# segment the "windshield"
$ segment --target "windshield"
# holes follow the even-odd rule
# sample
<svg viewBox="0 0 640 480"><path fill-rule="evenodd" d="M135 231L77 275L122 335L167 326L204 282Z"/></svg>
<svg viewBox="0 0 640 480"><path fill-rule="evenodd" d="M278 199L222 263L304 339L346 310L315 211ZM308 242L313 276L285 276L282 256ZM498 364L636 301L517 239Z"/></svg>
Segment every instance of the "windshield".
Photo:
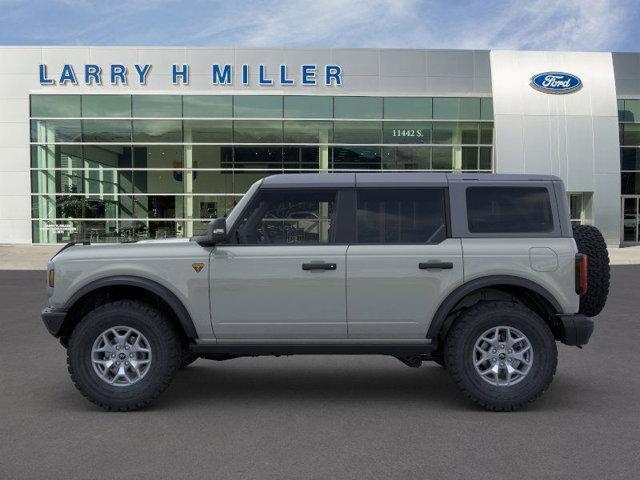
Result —
<svg viewBox="0 0 640 480"><path fill-rule="evenodd" d="M252 197L262 181L263 180L259 180L254 183L236 205L232 209L228 214L226 220L226 225L227 231L230 231L237 218L243 210L250 198Z"/></svg>

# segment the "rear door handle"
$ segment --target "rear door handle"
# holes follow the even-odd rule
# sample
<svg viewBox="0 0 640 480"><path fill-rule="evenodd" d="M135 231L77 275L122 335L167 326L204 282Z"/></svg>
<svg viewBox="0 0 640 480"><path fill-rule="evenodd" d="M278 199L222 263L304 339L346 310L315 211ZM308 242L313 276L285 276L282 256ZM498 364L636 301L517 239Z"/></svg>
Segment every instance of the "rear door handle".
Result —
<svg viewBox="0 0 640 480"><path fill-rule="evenodd" d="M302 265L302 269L305 270L328 270L333 271L337 269L337 264L335 263L321 263L317 262L319 263L303 263Z"/></svg>
<svg viewBox="0 0 640 480"><path fill-rule="evenodd" d="M423 270L440 269L452 269L453 267L453 263L451 262L432 261L428 262L423 262L419 263L419 269Z"/></svg>

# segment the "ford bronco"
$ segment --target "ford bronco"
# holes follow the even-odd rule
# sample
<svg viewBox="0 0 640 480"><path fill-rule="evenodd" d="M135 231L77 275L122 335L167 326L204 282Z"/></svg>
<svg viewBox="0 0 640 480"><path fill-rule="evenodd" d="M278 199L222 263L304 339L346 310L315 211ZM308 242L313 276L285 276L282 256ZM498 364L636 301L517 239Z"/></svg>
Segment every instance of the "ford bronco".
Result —
<svg viewBox="0 0 640 480"><path fill-rule="evenodd" d="M609 289L609 264L605 243L597 228L571 225L563 181L554 176L426 173L329 173L276 175L257 181L226 217L211 221L206 234L188 239L147 240L123 244L69 243L48 264L47 290L50 304L42 313L46 327L65 346L70 377L85 397L107 410L141 409L159 396L179 370L198 358L222 361L245 356L306 354L378 354L394 356L412 368L430 360L442 365L468 398L490 410L517 410L540 396L551 383L557 364L557 341L578 347L587 343L593 331L593 317L603 309Z"/></svg>

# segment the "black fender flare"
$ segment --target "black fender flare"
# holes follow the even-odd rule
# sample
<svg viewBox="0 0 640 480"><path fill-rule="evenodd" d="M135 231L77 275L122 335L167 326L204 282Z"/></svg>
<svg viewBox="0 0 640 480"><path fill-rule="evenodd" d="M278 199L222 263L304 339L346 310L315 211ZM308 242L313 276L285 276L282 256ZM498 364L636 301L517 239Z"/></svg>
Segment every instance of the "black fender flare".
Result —
<svg viewBox="0 0 640 480"><path fill-rule="evenodd" d="M495 286L513 286L527 289L539 295L547 301L555 311L555 313L561 313L562 309L560 305L553 295L546 289L533 281L522 277L507 275L494 275L475 279L463 284L450 293L445 300L441 303L433 317L427 333L427 338L432 339L437 339L448 316L457 303L461 301L466 296L480 289Z"/></svg>
<svg viewBox="0 0 640 480"><path fill-rule="evenodd" d="M166 287L157 282L143 277L124 275L118 275L101 278L93 281L83 286L74 293L65 304L64 310L69 311L74 305L79 300L86 295L98 289L110 286L129 286L141 288L150 292L161 298L171 309L180 323L187 338L192 339L197 338L197 333L192 320L191 316L181 300L172 292Z"/></svg>

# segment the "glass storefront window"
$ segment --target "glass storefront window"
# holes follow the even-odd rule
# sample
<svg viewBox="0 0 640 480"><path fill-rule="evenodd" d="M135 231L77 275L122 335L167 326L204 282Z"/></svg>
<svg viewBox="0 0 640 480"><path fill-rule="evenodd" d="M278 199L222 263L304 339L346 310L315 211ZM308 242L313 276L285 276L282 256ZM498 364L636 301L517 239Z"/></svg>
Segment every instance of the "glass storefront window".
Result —
<svg viewBox="0 0 640 480"><path fill-rule="evenodd" d="M619 100L619 109L621 107L620 117L620 121L640 123L640 100ZM620 102L623 102L621 106Z"/></svg>
<svg viewBox="0 0 640 480"><path fill-rule="evenodd" d="M78 95L33 95L31 98L31 117L81 117L81 97Z"/></svg>
<svg viewBox="0 0 640 480"><path fill-rule="evenodd" d="M232 143L232 121L198 120L185 120L183 125L184 137L184 143Z"/></svg>
<svg viewBox="0 0 640 480"><path fill-rule="evenodd" d="M283 165L286 173L302 172L312 170L324 169L328 168L332 152L332 148L328 147L321 146L317 147L285 147L283 150Z"/></svg>
<svg viewBox="0 0 640 480"><path fill-rule="evenodd" d="M168 142L166 143L182 142L182 122L179 120L133 120L133 141L138 143L159 142Z"/></svg>
<svg viewBox="0 0 640 480"><path fill-rule="evenodd" d="M431 144L431 122L409 122L405 121L399 122L387 121L383 123L383 143L388 144Z"/></svg>
<svg viewBox="0 0 640 480"><path fill-rule="evenodd" d="M438 144L450 144L454 143L454 137L458 132L456 123L450 122L438 122L433 124L433 143Z"/></svg>
<svg viewBox="0 0 640 480"><path fill-rule="evenodd" d="M636 148L622 147L621 150L621 170L640 170L640 148Z"/></svg>
<svg viewBox="0 0 640 480"><path fill-rule="evenodd" d="M438 97L433 99L433 118L441 120L477 120L481 118L481 102L480 98L450 98Z"/></svg>
<svg viewBox="0 0 640 480"><path fill-rule="evenodd" d="M234 142L239 143L282 143L283 139L283 126L282 121L262 120L242 120L240 121L234 121Z"/></svg>
<svg viewBox="0 0 640 480"><path fill-rule="evenodd" d="M131 142L131 138L132 128L130 120L82 120L83 137L83 141L96 143L100 142L111 143L120 143Z"/></svg>
<svg viewBox="0 0 640 480"><path fill-rule="evenodd" d="M243 146L234 148L234 153L233 166L237 169L244 169L248 168L255 169L281 169L283 165L283 151L282 147Z"/></svg>
<svg viewBox="0 0 640 480"><path fill-rule="evenodd" d="M631 124L628 123L621 125L622 135L622 139L621 144L627 146L631 146L640 145L640 124Z"/></svg>
<svg viewBox="0 0 640 480"><path fill-rule="evenodd" d="M492 147L479 147L479 170L490 171L493 169L492 160Z"/></svg>
<svg viewBox="0 0 640 480"><path fill-rule="evenodd" d="M155 117L172 118L178 118L182 117L182 97L178 95L132 95L132 113L134 118L151 118Z"/></svg>
<svg viewBox="0 0 640 480"><path fill-rule="evenodd" d="M479 169L478 147L461 147L461 170L470 170L474 171Z"/></svg>
<svg viewBox="0 0 640 480"><path fill-rule="evenodd" d="M334 143L343 144L378 144L382 143L382 126L381 122L347 121L334 121Z"/></svg>
<svg viewBox="0 0 640 480"><path fill-rule="evenodd" d="M493 103L492 98L488 97L483 97L481 100L481 113L480 120L493 120L494 116L493 107Z"/></svg>
<svg viewBox="0 0 640 480"><path fill-rule="evenodd" d="M432 118L433 103L432 98L426 97L386 97L384 100L384 118L391 119L428 119Z"/></svg>
<svg viewBox="0 0 640 480"><path fill-rule="evenodd" d="M193 216L190 218L203 219L211 219L225 217L234 205L234 202L240 197L216 195L195 195L192 197L193 207Z"/></svg>
<svg viewBox="0 0 640 480"><path fill-rule="evenodd" d="M640 172L621 172L621 182L622 194L630 194L634 195L636 194L640 194Z"/></svg>
<svg viewBox="0 0 640 480"><path fill-rule="evenodd" d="M131 117L131 96L127 95L84 95L82 98L82 116L90 118L104 118L115 117L124 118Z"/></svg>
<svg viewBox="0 0 640 480"><path fill-rule="evenodd" d="M381 149L378 147L334 147L333 156L332 169L337 170L381 170L382 166L381 157Z"/></svg>
<svg viewBox="0 0 640 480"><path fill-rule="evenodd" d="M432 169L437 170L453 170L453 149L450 147L433 147L432 152Z"/></svg>
<svg viewBox="0 0 640 480"><path fill-rule="evenodd" d="M133 152L131 146L109 145L83 145L84 166L88 168L109 168L126 169L133 167Z"/></svg>
<svg viewBox="0 0 640 480"><path fill-rule="evenodd" d="M31 168L82 168L82 151L83 147L79 145L32 145L31 150Z"/></svg>
<svg viewBox="0 0 640 480"><path fill-rule="evenodd" d="M478 130L479 126L477 123L459 123L458 127L460 134L460 139L459 143L464 144L462 145L478 144L479 140L479 134Z"/></svg>
<svg viewBox="0 0 640 480"><path fill-rule="evenodd" d="M39 143L68 142L81 142L81 120L31 120L31 141Z"/></svg>
<svg viewBox="0 0 640 480"><path fill-rule="evenodd" d="M235 118L282 118L283 112L283 100L282 96L268 96L248 95L246 96L235 96L233 109Z"/></svg>
<svg viewBox="0 0 640 480"><path fill-rule="evenodd" d="M334 118L349 119L378 119L382 118L382 98L378 97L339 97L334 97Z"/></svg>
<svg viewBox="0 0 640 480"><path fill-rule="evenodd" d="M311 144L332 143L332 132L333 122L329 121L284 121L284 143L306 143Z"/></svg>
<svg viewBox="0 0 640 480"><path fill-rule="evenodd" d="M192 189L193 193L206 194L214 192L216 193L229 194L235 192L233 185L233 170L226 170L208 171L194 170L190 173L192 176Z"/></svg>
<svg viewBox="0 0 640 480"><path fill-rule="evenodd" d="M206 227L205 219L225 215L257 179L282 172L412 170L492 171L493 115L491 98L463 98L270 95L88 95L31 96L32 117L47 117L31 122L31 171L34 242L52 243L88 237L97 242L193 235ZM637 168L636 148L624 148L621 163L628 168ZM621 128L621 140L635 141L634 123L626 130Z"/></svg>
<svg viewBox="0 0 640 480"><path fill-rule="evenodd" d="M284 96L284 118L315 118L319 119L324 118L331 119L333 116L333 98L328 96Z"/></svg>
<svg viewBox="0 0 640 480"><path fill-rule="evenodd" d="M186 118L206 117L207 118L223 118L232 117L232 96L204 95L187 95L183 97L183 116Z"/></svg>
<svg viewBox="0 0 640 480"><path fill-rule="evenodd" d="M383 147L382 162L382 170L427 170L431 168L431 147L415 147Z"/></svg>
<svg viewBox="0 0 640 480"><path fill-rule="evenodd" d="M493 123L485 122L480 123L480 139L479 143L486 145L493 145Z"/></svg>

